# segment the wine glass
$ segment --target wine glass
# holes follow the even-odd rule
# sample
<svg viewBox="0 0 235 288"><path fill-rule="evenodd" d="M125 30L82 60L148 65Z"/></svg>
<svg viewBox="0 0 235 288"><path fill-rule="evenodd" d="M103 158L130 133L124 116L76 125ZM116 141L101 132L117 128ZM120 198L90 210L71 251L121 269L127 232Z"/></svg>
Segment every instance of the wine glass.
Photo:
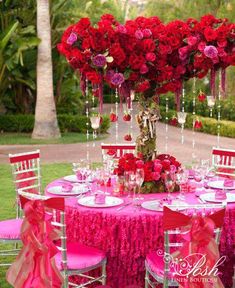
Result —
<svg viewBox="0 0 235 288"><path fill-rule="evenodd" d="M128 177L127 175L128 179L128 190L132 192L132 197L134 201L135 199L135 189L137 184L136 181L136 175L134 171L129 171L128 175L127 173Z"/></svg>
<svg viewBox="0 0 235 288"><path fill-rule="evenodd" d="M138 189L138 199L141 200L144 198L142 197L140 197L140 195L141 187L144 181L144 170L145 169L140 168L136 169L136 182Z"/></svg>
<svg viewBox="0 0 235 288"><path fill-rule="evenodd" d="M107 192L107 188L110 177L110 174L108 170L107 169L103 169L102 171L101 169L101 177L103 181L105 188L105 194L110 194Z"/></svg>
<svg viewBox="0 0 235 288"><path fill-rule="evenodd" d="M188 179L188 175L186 171L182 169L183 170L178 171L176 175L176 184L180 185L179 186L180 190L179 192L180 192L178 197L177 198L181 200L185 200L185 187L187 183Z"/></svg>
<svg viewBox="0 0 235 288"><path fill-rule="evenodd" d="M175 173L173 173L169 171L167 171L164 176L164 181L167 192L168 193L167 198L167 199L170 204L173 198L171 195L171 192L173 192L175 187L175 181L176 181L175 177Z"/></svg>

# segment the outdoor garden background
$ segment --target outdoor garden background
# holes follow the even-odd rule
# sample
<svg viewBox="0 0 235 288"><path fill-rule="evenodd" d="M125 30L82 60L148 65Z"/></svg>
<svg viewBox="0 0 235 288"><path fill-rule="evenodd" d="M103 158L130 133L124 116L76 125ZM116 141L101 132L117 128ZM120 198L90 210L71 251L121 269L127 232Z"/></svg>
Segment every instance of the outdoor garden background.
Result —
<svg viewBox="0 0 235 288"><path fill-rule="evenodd" d="M75 143L86 142L86 121L84 100L79 87L79 78L69 66L63 56L59 55L56 46L60 40L63 32L71 23L75 23L82 17L89 17L94 24L99 20L100 16L107 13L112 15L123 24L126 19L131 19L140 15L147 16L157 15L164 23L176 19L186 19L192 17L199 19L201 16L209 13L221 18L228 18L230 22L235 22L235 0L153 0L147 1L95 0L91 1L61 0L49 1L50 11L50 22L43 19L37 19L37 8L40 14L41 1L25 0L0 0L0 202L0 220L14 215L14 191L11 178L10 166L7 162L6 153L20 151L20 144L24 150L30 151L43 144L50 144L49 151L57 149L52 144L74 144L71 149L84 152L85 145ZM235 67L229 67L227 71L227 82L226 97L221 103L221 136L225 136L231 148L235 146L235 116ZM58 159L53 159L48 152L42 162L42 178L44 186L54 179L71 173L71 163L74 156L66 153ZM202 102L197 98L196 113L202 124L197 138L204 137L200 132L217 135L217 114L215 109L213 112L213 118L209 118L209 112L206 101ZM109 116L110 110L115 101L114 91L105 86L104 93L105 111L108 115L103 117L103 121L100 133L97 140L107 139L113 133L107 133L111 124ZM185 86L186 95L185 102L185 110L188 114L185 135L186 139L191 138L192 115L192 81L188 81ZM40 33L51 34L51 46L44 47L44 51L38 51ZM196 96L201 92L209 94L208 78L196 83ZM168 120L174 119L174 95L169 94L169 105ZM35 123L48 119L48 126L44 131L44 135L39 135ZM5 281L5 270L0 268L0 288L10 287ZM165 122L165 98L162 96L160 103L162 117L161 121ZM37 89L37 85L45 75L50 82ZM51 52L52 58L46 57L45 50ZM36 98L38 100L36 117L35 115ZM53 77L53 86L49 78ZM58 122L58 128L56 124L56 115ZM37 146L23 146L33 144ZM39 68L44 66L46 70ZM204 141L210 141L211 137ZM93 140L91 136L91 147ZM46 11L41 11L42 15Z"/></svg>

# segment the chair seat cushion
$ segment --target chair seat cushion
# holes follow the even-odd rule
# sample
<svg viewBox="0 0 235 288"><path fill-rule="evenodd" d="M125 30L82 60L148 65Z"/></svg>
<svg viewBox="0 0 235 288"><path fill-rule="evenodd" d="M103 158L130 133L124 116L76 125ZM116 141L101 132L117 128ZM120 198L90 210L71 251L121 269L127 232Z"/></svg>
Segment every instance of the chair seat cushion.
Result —
<svg viewBox="0 0 235 288"><path fill-rule="evenodd" d="M68 243L67 246L67 261L68 269L71 270L75 270L84 269L98 264L103 260L105 259L105 253L95 248L89 247L80 243ZM62 265L61 259L62 261L62 255L60 251L55 257L55 259L57 267L61 270L62 269Z"/></svg>
<svg viewBox="0 0 235 288"><path fill-rule="evenodd" d="M146 258L147 263L153 273L157 274L158 276L163 278L164 276L164 264L163 257L162 255L158 255L156 251L153 251L148 254ZM173 267L171 265L169 273L169 280L172 280L173 278L173 273L175 272Z"/></svg>
<svg viewBox="0 0 235 288"><path fill-rule="evenodd" d="M21 219L10 219L8 220L0 221L0 239L9 240L20 240L20 233L21 225L23 220Z"/></svg>

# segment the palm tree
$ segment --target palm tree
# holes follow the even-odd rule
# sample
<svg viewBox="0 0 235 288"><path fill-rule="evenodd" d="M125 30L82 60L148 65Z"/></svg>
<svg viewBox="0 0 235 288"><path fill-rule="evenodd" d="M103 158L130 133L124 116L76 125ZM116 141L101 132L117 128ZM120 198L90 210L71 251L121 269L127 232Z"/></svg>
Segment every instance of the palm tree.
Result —
<svg viewBox="0 0 235 288"><path fill-rule="evenodd" d="M41 42L38 47L37 66L37 95L35 115L35 121L33 133L32 138L42 139L53 138L60 138L60 132L58 126L53 90L52 64L51 51L51 34L49 6L49 0L37 0L37 34L39 39L41 39Z"/></svg>

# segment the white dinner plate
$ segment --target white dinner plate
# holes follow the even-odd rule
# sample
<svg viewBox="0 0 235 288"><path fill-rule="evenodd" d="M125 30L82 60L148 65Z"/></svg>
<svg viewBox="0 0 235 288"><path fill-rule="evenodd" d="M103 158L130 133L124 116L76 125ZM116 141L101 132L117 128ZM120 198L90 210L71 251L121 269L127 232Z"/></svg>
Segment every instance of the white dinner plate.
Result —
<svg viewBox="0 0 235 288"><path fill-rule="evenodd" d="M210 187L216 189L234 190L235 188L235 181L233 181L233 186L230 187L224 186L224 180L217 180L215 181L210 181L206 184Z"/></svg>
<svg viewBox="0 0 235 288"><path fill-rule="evenodd" d="M87 181L77 179L76 175L67 175L69 176L65 176L63 179L70 182L77 183L83 183ZM88 177L88 182L92 182L92 181L91 177Z"/></svg>
<svg viewBox="0 0 235 288"><path fill-rule="evenodd" d="M116 197L110 196L106 196L104 204L96 204L95 201L95 196L86 196L88 197L84 197L78 200L78 203L83 206L91 207L96 208L101 208L112 207L117 206L123 203L123 199L118 198Z"/></svg>
<svg viewBox="0 0 235 288"><path fill-rule="evenodd" d="M220 203L225 202L230 203L235 202L235 194L230 193L226 193L227 199L222 200L220 199L215 199L215 194L214 192L212 193L208 193L200 195L200 197L199 197L202 201L213 202Z"/></svg>
<svg viewBox="0 0 235 288"><path fill-rule="evenodd" d="M141 204L142 207L148 210L162 212L163 210L163 206L160 206L160 200L149 200L151 201L146 201ZM180 200L173 200L171 204L169 205L172 210L184 210L186 207L187 209L187 204L184 202ZM179 209L179 205L181 206L180 209ZM181 207L185 205L185 208L183 207ZM168 206L166 203L165 206Z"/></svg>
<svg viewBox="0 0 235 288"><path fill-rule="evenodd" d="M62 186L53 186L48 188L47 191L51 194L65 196L72 196L82 194L88 192L88 190L87 186L83 185L78 185L80 186L74 186L70 192L64 192Z"/></svg>

